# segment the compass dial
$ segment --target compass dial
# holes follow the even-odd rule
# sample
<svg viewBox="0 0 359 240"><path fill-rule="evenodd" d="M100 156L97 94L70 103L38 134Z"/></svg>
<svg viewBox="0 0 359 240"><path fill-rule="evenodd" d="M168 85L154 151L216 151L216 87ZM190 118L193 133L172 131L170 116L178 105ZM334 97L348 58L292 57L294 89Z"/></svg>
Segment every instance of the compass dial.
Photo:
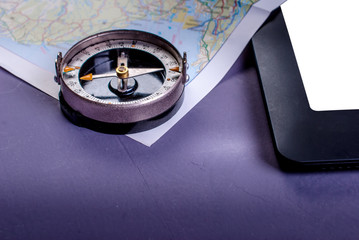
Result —
<svg viewBox="0 0 359 240"><path fill-rule="evenodd" d="M57 71L57 78L61 85L61 92L66 102L75 110L87 117L100 121L112 123L127 123L136 122L152 118L166 111L174 105L182 94L186 77L186 56L181 57L175 48L165 40L149 33L131 30L116 30L94 35L81 41L69 50L64 57L59 54L56 65Z"/></svg>

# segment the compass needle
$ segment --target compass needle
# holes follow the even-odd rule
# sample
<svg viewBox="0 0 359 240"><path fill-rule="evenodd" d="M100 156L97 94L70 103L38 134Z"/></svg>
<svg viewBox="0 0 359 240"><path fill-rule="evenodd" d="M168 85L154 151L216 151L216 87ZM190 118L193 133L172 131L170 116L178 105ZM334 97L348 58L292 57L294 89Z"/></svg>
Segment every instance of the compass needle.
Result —
<svg viewBox="0 0 359 240"><path fill-rule="evenodd" d="M130 68L128 69L129 75L129 77L134 77L146 74L158 72L164 70L163 68Z"/></svg>
<svg viewBox="0 0 359 240"><path fill-rule="evenodd" d="M89 74L88 74L82 77L80 77L81 80L90 81L94 80L93 79L93 74L91 73Z"/></svg>
<svg viewBox="0 0 359 240"><path fill-rule="evenodd" d="M63 111L70 119L79 124L83 123L81 119L87 119L86 122L96 121L96 124L122 124L142 122L156 117L172 109L182 95L185 86L186 70L185 66L187 62L186 55L181 56L171 43L153 34L132 30L113 30L90 36L77 43L63 56L59 53L56 65L57 78L61 86L60 90L61 108L68 108ZM82 115L73 120L74 115Z"/></svg>
<svg viewBox="0 0 359 240"><path fill-rule="evenodd" d="M95 74L97 75L91 73L86 75L82 77L80 77L81 80L85 80L90 81L94 79L101 78L116 77L116 73L112 72L108 72L110 73L99 74Z"/></svg>

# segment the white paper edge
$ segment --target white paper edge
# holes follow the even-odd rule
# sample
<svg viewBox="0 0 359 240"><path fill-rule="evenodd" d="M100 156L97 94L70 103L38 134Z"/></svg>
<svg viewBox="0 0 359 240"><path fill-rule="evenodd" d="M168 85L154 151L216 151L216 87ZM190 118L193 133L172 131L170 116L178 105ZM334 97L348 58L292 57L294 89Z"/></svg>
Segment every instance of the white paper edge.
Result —
<svg viewBox="0 0 359 240"><path fill-rule="evenodd" d="M58 96L60 87L54 80L54 73L47 71L17 55L10 51L0 46L0 66L19 78L30 84L35 87L54 98L58 100ZM54 60L54 70L55 68L55 58Z"/></svg>

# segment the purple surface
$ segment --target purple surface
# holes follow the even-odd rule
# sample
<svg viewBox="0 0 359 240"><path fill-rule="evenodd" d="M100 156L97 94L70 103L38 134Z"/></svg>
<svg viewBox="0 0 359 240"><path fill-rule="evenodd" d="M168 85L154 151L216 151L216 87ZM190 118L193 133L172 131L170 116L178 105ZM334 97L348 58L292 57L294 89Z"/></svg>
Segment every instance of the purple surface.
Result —
<svg viewBox="0 0 359 240"><path fill-rule="evenodd" d="M310 173L283 173L277 166L256 73L247 51L242 57L247 66L238 61L218 86L172 129L150 148L144 146L124 136L102 134L74 126L65 119L60 111L58 102L1 69L0 76L0 239L202 239L357 239L359 232L359 175L357 171Z"/></svg>

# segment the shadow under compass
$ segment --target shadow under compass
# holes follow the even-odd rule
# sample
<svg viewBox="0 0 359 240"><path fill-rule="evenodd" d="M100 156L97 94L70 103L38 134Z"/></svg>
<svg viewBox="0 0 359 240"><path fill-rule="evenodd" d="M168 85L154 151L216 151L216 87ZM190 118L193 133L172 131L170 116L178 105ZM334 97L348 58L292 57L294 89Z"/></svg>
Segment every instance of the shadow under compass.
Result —
<svg viewBox="0 0 359 240"><path fill-rule="evenodd" d="M164 123L174 116L179 109L183 102L184 93L180 98L175 105L168 110L161 114L153 118L146 120L138 122L132 123L110 123L98 121L87 117L70 107L64 99L60 91L59 96L60 107L63 113L67 119L77 126L87 128L94 131L109 134L125 134L136 133L152 129Z"/></svg>

